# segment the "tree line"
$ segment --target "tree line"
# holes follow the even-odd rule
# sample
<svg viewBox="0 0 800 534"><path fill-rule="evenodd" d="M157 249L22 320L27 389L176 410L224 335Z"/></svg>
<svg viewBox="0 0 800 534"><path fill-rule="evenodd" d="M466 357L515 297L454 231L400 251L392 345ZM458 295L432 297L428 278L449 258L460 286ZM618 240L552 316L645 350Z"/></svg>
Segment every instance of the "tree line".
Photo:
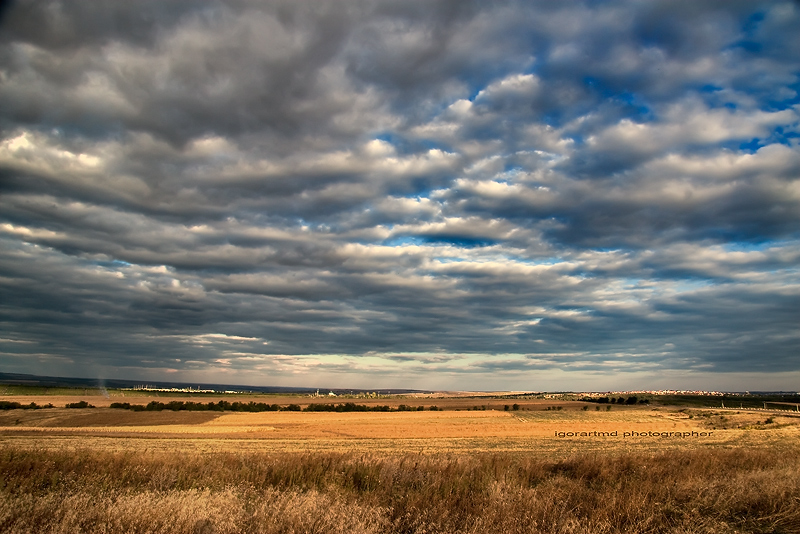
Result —
<svg viewBox="0 0 800 534"><path fill-rule="evenodd" d="M290 411L297 412L301 411L310 412L385 412L418 411L425 410L424 406L414 407L403 405L393 408L387 405L379 405L373 406L361 405L349 402L341 404L321 404L313 403L304 408L297 404L282 405L252 402L247 403L241 402L232 402L221 400L216 402L203 403L199 402L173 401L165 403L157 401L152 401L146 405L114 402L110 404L111 408L135 411L161 411L165 410L178 411L223 411L246 412ZM437 406L431 406L430 410L437 410Z"/></svg>

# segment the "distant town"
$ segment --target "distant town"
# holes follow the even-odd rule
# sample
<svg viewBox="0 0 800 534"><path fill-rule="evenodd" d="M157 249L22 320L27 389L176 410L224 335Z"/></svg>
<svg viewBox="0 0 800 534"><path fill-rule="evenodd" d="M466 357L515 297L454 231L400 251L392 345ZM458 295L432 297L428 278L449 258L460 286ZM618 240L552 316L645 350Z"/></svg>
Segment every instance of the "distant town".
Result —
<svg viewBox="0 0 800 534"><path fill-rule="evenodd" d="M295 387L250 386L215 384L193 384L160 382L150 383L139 383L129 380L99 379L64 377L54 377L0 372L0 385L11 385L50 388L64 387L69 388L95 388L103 390L110 389L125 391L189 394L285 394L303 395L314 397L342 397L375 398L398 395L429 396L451 395L473 397L524 398L563 399L597 399L614 396L663 397L678 396L730 398L770 396L800 396L800 392L792 391L751 391L737 392L713 390L649 389L606 391L585 391L581 392L569 391L552 392L536 391L494 392L440 391L385 388L371 390L361 389Z"/></svg>

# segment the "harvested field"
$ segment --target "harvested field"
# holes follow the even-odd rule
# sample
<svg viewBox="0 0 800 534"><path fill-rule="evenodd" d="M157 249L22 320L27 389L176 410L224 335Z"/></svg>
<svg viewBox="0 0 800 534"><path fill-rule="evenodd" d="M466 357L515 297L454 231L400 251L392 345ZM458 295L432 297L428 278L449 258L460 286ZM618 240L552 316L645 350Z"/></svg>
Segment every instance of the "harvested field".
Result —
<svg viewBox="0 0 800 534"><path fill-rule="evenodd" d="M261 532L452 533L795 532L800 531L800 485L795 474L800 470L800 418L788 412L771 412L614 406L609 410L578 402L520 402L519 410L504 410L505 400L435 399L442 411L361 412L290 412L132 411L108 408L87 397L98 408L0 411L0 532ZM26 397L17 402L46 404L47 397ZM393 399L393 406L412 403L406 399ZM296 397L286 397L284 403L298 402Z"/></svg>
<svg viewBox="0 0 800 534"><path fill-rule="evenodd" d="M333 450L378 450L386 452L428 451L520 451L529 450L563 452L611 450L653 450L781 443L798 435L800 418L788 412L773 414L732 410L623 407L584 410L584 403L576 402L548 403L529 403L529 410L506 411L500 403L498 409L466 409L465 399L452 399L454 409L438 411L368 412L269 412L253 413L169 411L135 412L111 408L18 410L0 411L0 443L44 447L51 443L58 447L71 443L75 448L90 439L94 447L120 449L137 447L215 451L240 450L328 451ZM41 398L25 398L19 402L43 404Z"/></svg>

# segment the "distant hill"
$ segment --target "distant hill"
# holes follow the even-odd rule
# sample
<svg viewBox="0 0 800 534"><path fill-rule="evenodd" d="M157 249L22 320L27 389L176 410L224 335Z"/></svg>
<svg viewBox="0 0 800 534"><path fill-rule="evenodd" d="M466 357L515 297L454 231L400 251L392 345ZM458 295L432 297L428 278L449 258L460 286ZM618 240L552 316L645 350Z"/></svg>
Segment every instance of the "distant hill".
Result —
<svg viewBox="0 0 800 534"><path fill-rule="evenodd" d="M357 389L302 387L258 386L223 384L184 383L182 382L84 378L43 376L17 373L6 373L0 372L0 385L23 385L37 387L98 388L119 389L145 386L168 389L174 388L178 389L189 388L208 390L265 393L272 393L309 394L318 391L325 394L332 392L338 395L352 393L364 393L373 391L384 394L424 393L423 391L407 389L390 389L382 388L365 390Z"/></svg>

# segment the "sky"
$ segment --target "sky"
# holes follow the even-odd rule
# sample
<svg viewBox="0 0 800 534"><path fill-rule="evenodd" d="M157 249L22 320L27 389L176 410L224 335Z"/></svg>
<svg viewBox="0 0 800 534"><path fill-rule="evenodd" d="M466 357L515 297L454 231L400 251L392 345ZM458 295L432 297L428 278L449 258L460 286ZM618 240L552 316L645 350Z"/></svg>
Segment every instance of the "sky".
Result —
<svg viewBox="0 0 800 534"><path fill-rule="evenodd" d="M349 0L19 1L4 5L0 21L0 371L58 376L277 386L502 391L595 391L640 389L799 390L800 377L800 3L789 1L588 1Z"/></svg>

